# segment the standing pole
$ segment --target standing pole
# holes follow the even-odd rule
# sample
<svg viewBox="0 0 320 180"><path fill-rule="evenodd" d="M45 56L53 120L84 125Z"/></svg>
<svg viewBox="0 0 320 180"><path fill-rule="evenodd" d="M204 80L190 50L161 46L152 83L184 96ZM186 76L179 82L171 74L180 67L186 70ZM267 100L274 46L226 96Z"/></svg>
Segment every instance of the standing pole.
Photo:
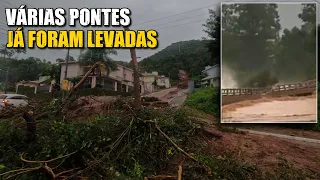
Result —
<svg viewBox="0 0 320 180"><path fill-rule="evenodd" d="M69 48L68 48L66 62L66 67L65 72L64 79L67 79L68 63L69 61Z"/></svg>
<svg viewBox="0 0 320 180"><path fill-rule="evenodd" d="M65 80L67 79L68 65L69 59L70 55L69 57L69 50L71 49L68 48L67 52L66 65L64 77L64 81ZM62 96L63 99L65 96L65 91L63 91Z"/></svg>
<svg viewBox="0 0 320 180"><path fill-rule="evenodd" d="M8 76L9 72L9 68L8 66L6 73L5 85L4 90L5 95L7 92Z"/></svg>
<svg viewBox="0 0 320 180"><path fill-rule="evenodd" d="M137 58L135 48L130 48L130 52L132 60L134 72L134 104L135 108L141 108L141 101L140 88L140 84L138 66ZM129 30L129 28L125 27L124 28L125 30Z"/></svg>

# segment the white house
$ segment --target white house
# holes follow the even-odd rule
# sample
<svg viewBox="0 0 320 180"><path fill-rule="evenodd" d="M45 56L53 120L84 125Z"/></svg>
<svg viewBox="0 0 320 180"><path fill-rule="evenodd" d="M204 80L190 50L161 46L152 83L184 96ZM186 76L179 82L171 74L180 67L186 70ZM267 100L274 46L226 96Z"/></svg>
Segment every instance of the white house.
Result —
<svg viewBox="0 0 320 180"><path fill-rule="evenodd" d="M163 76L159 76L157 80L157 85L160 86L164 86L166 88L170 88L171 87L170 82L170 81L169 77L166 77L162 75Z"/></svg>
<svg viewBox="0 0 320 180"><path fill-rule="evenodd" d="M98 70L94 72L96 73L89 75L89 76L84 84L84 86L88 86L92 88L99 87L116 91L119 91L128 92L133 90L133 83L134 79L133 74L133 70L124 66L117 64L117 70L113 71L112 71L107 77L106 72L101 72ZM68 79L76 78L80 78L84 76L85 74L90 68L89 66L82 66L78 63L80 62L73 61L68 63L67 78ZM60 81L61 83L65 76L66 67L66 63L61 61L60 66L61 64L61 71ZM145 88L149 83L143 81L140 77L140 91L141 93L145 93ZM69 90L71 87L73 82L69 82Z"/></svg>
<svg viewBox="0 0 320 180"><path fill-rule="evenodd" d="M143 82L145 82L149 83L154 84L155 81L156 83L156 85L159 86L164 86L165 88L169 88L171 87L170 80L169 78L164 76L165 75L158 75L160 74L156 71L151 72L153 73L146 73L148 72L142 73L143 78ZM155 88L154 85L152 86L146 87L146 89L145 90L150 92L151 90L151 93L154 89Z"/></svg>
<svg viewBox="0 0 320 180"><path fill-rule="evenodd" d="M220 85L220 67L217 63L217 65L211 66L206 66L204 70L203 69L202 74L206 75L206 77L201 80L202 85L206 86L207 88L208 86L215 87L219 87Z"/></svg>

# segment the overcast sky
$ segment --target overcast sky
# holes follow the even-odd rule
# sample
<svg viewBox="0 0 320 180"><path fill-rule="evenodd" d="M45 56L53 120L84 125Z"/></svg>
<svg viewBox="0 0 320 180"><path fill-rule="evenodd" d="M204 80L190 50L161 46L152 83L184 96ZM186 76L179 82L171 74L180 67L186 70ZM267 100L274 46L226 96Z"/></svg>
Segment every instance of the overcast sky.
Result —
<svg viewBox="0 0 320 180"><path fill-rule="evenodd" d="M91 8L119 8L126 7L131 10L132 27L130 28L135 30L140 29L154 29L158 31L159 48L152 50L137 50L137 56L142 58L140 60L149 56L175 42L196 39L200 39L207 36L205 32L203 32L204 27L202 26L209 17L208 8L216 10L219 6L221 1L215 0L203 0L199 1L191 0L164 0L160 1L142 0L118 0L116 1L98 0L18 0L0 0L0 44L6 44L6 35L5 37L7 26L2 23L6 23L5 12L4 7L14 7L18 8L21 4L25 4L30 7L39 8L54 8L61 7L66 9L71 8L80 8L84 7ZM282 17L281 22L282 27L291 29L294 26L301 23L296 14L300 11L300 6L293 6L287 7L283 6L279 6L280 16ZM21 57L27 57L32 56L49 60L53 62L58 58L65 58L67 50L47 50L49 49L41 50L37 49L31 50L28 49L26 55L21 55ZM129 50L118 50L118 55L112 58L116 60L127 61L131 60ZM78 58L79 50L71 50L70 54L76 58ZM82 27L78 26L79 30Z"/></svg>

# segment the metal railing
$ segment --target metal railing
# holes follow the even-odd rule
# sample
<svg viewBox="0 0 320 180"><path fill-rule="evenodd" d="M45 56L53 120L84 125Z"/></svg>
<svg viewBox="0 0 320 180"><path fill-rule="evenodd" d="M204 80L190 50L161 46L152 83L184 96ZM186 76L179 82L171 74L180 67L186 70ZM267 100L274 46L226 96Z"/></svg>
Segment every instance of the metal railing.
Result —
<svg viewBox="0 0 320 180"><path fill-rule="evenodd" d="M238 89L222 89L222 95L225 96L244 95L249 95L260 94L262 91L262 89L258 88L240 88Z"/></svg>
<svg viewBox="0 0 320 180"><path fill-rule="evenodd" d="M273 87L265 88L238 88L222 89L221 91L223 96L227 96L246 95L250 95L261 94L271 92L287 91L291 90L307 88L314 88L317 86L317 82L315 78L314 80L310 80L302 82L287 84L277 85Z"/></svg>
<svg viewBox="0 0 320 180"><path fill-rule="evenodd" d="M287 84L279 85L276 86L271 90L275 92L281 91L285 91L298 89L309 88L315 88L317 85L317 81L315 80L309 80L307 81L296 83Z"/></svg>

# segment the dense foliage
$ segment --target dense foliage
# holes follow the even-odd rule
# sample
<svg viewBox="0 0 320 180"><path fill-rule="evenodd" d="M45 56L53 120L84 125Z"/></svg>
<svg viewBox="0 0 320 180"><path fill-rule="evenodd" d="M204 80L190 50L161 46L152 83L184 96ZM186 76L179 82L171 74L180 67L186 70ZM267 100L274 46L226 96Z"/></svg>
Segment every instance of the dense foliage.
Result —
<svg viewBox="0 0 320 180"><path fill-rule="evenodd" d="M221 46L220 39L220 31L221 33L220 26L220 18L214 10L209 10L210 16L209 18L204 25L205 26L205 30L204 30L208 35L210 37L208 45L208 50L211 54L211 57L214 62L213 64L220 64L220 52L221 54L220 47Z"/></svg>
<svg viewBox="0 0 320 180"><path fill-rule="evenodd" d="M19 59L0 58L0 66L2 70L0 72L0 82L5 82L6 74L7 69L8 71L8 85L14 88L15 83L21 81L25 80L26 81L33 81L38 80L40 76L50 76L58 81L60 80L60 69L59 65L55 64L52 64L50 61L42 60L38 58L32 57L28 57L30 58L22 59L17 60Z"/></svg>
<svg viewBox="0 0 320 180"><path fill-rule="evenodd" d="M279 82L291 82L302 81L316 78L315 72L316 63L315 58L316 19L315 12L315 5L304 5L301 13L296 15L304 21L301 27L294 27L291 29L284 29L282 33L279 21L281 17L279 16L276 4L239 4L237 5L223 5L222 10L223 19L222 26L222 34L223 40L222 44L223 62L223 67L227 67L232 70L234 70L232 75L238 84L239 87L252 86L256 84L261 84L265 79L256 79L257 76L263 77L263 73L268 73L272 79L277 79L274 81L269 81L269 85ZM262 73L257 75L256 72ZM251 78L255 78L254 82Z"/></svg>
<svg viewBox="0 0 320 180"><path fill-rule="evenodd" d="M185 101L185 105L204 111L204 112L212 114L217 116L218 117L219 117L220 109L220 93L218 89L216 88L210 87L212 88L207 88L199 90L192 94L188 96L187 100Z"/></svg>
<svg viewBox="0 0 320 180"><path fill-rule="evenodd" d="M79 60L80 64L85 65L92 65L98 62L102 63L105 65L105 69L108 75L111 71L117 70L116 69L116 65L112 58L110 58L110 55L117 55L117 51L113 49L97 48L89 48L82 51L79 57Z"/></svg>
<svg viewBox="0 0 320 180"><path fill-rule="evenodd" d="M9 119L0 121L0 174L12 170L17 170L7 174L5 178L12 176L18 179L51 179L43 168L44 162L23 162L21 158L34 161L50 161L45 164L56 173L75 169L64 174L66 177L77 176L90 179L113 179L117 180L128 179L141 179L145 176L159 174L176 174L178 164L183 160L183 178L187 180L234 179L244 180L249 179L269 179L271 175L276 179L290 179L290 177L297 177L304 179L305 175L290 167L281 169L281 177L289 176L289 178L281 178L276 173L264 177L253 165L239 161L233 154L218 155L214 152L208 152L205 147L211 143L205 143L209 137L201 132L193 120L190 113L184 110L169 110L161 111L152 109L128 110L126 101L118 100L107 117L99 115L93 119L89 119L85 122L75 122L70 119L63 121L58 118L37 120L37 141L31 141L26 138L26 123L21 119ZM179 146L196 158L200 163L192 162L189 158L183 157L179 150L161 134L157 127ZM48 104L41 104L43 110L55 110L59 104L53 101ZM207 167L199 166L199 163Z"/></svg>
<svg viewBox="0 0 320 180"><path fill-rule="evenodd" d="M139 67L141 71L158 71L160 75L165 75L169 77L174 80L178 80L178 70L181 69L185 70L189 75L189 76L194 77L200 75L205 66L210 65L214 65L214 61L210 55L212 54L208 51L208 44L212 41L206 40L191 40L189 41L183 41L174 43L164 49L153 55L147 58L146 58L139 62Z"/></svg>
<svg viewBox="0 0 320 180"><path fill-rule="evenodd" d="M80 175L86 177L95 178L103 176L105 178L120 179L124 176L141 179L143 175L156 174L168 169L174 169L175 165L172 167L171 161L179 157L179 153L170 142L160 135L156 128L154 123L144 122L142 120L147 119L151 119L156 120L163 131L180 145L186 145L189 138L193 137L195 131L193 123L188 117L185 111L172 111L168 114L161 113L150 109L145 109L141 112L136 112L140 120L134 118L134 114L128 114L128 111L122 111L121 104L116 105L119 109L106 117L98 116L87 123L71 123L51 120L39 121L37 130L38 138L37 142L29 143L25 138L24 123L19 120L5 120L1 121L0 142L0 173L9 169L20 167L24 164L29 167L30 164L21 162L19 154L24 153L24 159L41 160L46 160L61 156L76 151L78 152L72 156L55 162L47 163L52 168L58 166L53 170L56 172L78 167L83 168ZM36 171L22 175L26 179L31 179L35 178L46 177L44 171ZM204 177L203 173L200 177Z"/></svg>

